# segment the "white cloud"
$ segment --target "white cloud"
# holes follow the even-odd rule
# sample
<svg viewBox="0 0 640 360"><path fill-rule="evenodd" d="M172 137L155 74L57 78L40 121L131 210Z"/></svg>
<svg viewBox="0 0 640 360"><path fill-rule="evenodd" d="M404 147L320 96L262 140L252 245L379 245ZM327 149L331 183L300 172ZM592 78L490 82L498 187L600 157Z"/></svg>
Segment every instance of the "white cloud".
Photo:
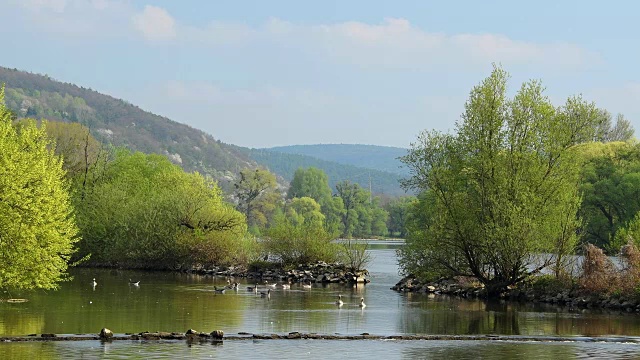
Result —
<svg viewBox="0 0 640 360"><path fill-rule="evenodd" d="M165 10L163 8L147 5L141 13L135 14L132 18L135 27L147 40L154 41L170 40L176 37L175 21L171 15Z"/></svg>

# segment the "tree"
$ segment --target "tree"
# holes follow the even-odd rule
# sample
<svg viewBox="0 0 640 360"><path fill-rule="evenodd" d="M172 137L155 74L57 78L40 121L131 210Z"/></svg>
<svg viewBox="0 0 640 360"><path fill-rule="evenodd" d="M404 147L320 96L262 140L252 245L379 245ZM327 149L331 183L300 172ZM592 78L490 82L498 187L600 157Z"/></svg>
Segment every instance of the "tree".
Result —
<svg viewBox="0 0 640 360"><path fill-rule="evenodd" d="M341 218L344 213L344 207L342 201L332 196L332 192L329 183L327 175L320 169L312 167L306 169L302 168L297 169L291 182L287 195L288 199L307 197L314 199L321 207L321 211L326 217L325 221L330 228L339 231L341 228Z"/></svg>
<svg viewBox="0 0 640 360"><path fill-rule="evenodd" d="M266 204L272 204L281 198L277 192L277 184L275 176L267 170L261 169L244 169L240 171L240 178L235 185L235 194L238 200L238 209L246 215L248 226L257 225L265 226L266 221L266 215L263 210ZM275 206L268 208L275 211Z"/></svg>
<svg viewBox="0 0 640 360"><path fill-rule="evenodd" d="M246 228L244 216L222 200L222 192L215 182L197 173L186 173L163 156L155 154L132 153L125 149L120 149L113 161L107 164L103 175L88 188L85 197L77 201L78 223L83 234L81 244L82 255L91 254L94 264L163 269L192 265L196 263L204 264L227 265L233 262L235 253L242 247Z"/></svg>
<svg viewBox="0 0 640 360"><path fill-rule="evenodd" d="M12 124L11 114L4 104L4 89L0 93L0 288L34 289L39 288L48 289L55 288L58 282L65 279L69 258L73 254L77 232L63 171L61 159L48 149L49 143L45 132L46 124L39 130L34 121L23 122L18 128Z"/></svg>
<svg viewBox="0 0 640 360"><path fill-rule="evenodd" d="M369 192L361 188L359 184L346 180L336 184L337 197L341 198L344 208L342 212L342 237L350 237L354 236L359 237L382 236L386 235L387 231L386 224L388 213L378 205L378 198L372 198Z"/></svg>
<svg viewBox="0 0 640 360"><path fill-rule="evenodd" d="M410 204L416 200L416 198L412 196L405 196L393 199L386 203L384 207L389 215L387 223L387 227L390 235L394 236L396 235L401 238L405 238L407 234L406 225L409 208Z"/></svg>
<svg viewBox="0 0 640 360"><path fill-rule="evenodd" d="M331 262L337 260L339 247L331 241L337 236L324 224L324 216L320 211L320 206L314 199L307 197L293 199L288 203L286 212L276 215L273 225L266 230L265 248L281 260L283 265L287 266L310 263L318 261Z"/></svg>
<svg viewBox="0 0 640 360"><path fill-rule="evenodd" d="M410 233L407 247L400 251L400 260L403 271L441 276L472 276L485 285L489 296L494 296L552 263L552 257L539 264L532 255L547 252L564 254L573 250L576 240L576 230L579 224L575 216L580 199L577 187L579 168L573 148L575 144L593 139L597 120L597 108L578 97L569 98L563 107L555 108L543 94L543 88L538 81L525 82L512 100L506 97L508 73L496 66L492 74L472 90L461 119L456 125L456 134L443 134L435 131L422 133L402 160L410 169L411 177L403 183L404 187L422 191L419 204L414 210L426 209L427 213L413 217L419 219L419 231Z"/></svg>
<svg viewBox="0 0 640 360"><path fill-rule="evenodd" d="M622 239L623 243L611 242L617 238L617 232L621 227L625 227L633 217L640 209L640 145L622 142L611 142L607 143L590 143L579 146L578 150L584 164L581 173L580 189L583 194L583 199L580 209L580 215L586 220L582 229L584 241L606 249L611 253L617 253L620 246L625 244L627 239Z"/></svg>
<svg viewBox="0 0 640 360"><path fill-rule="evenodd" d="M598 116L596 128L595 140L603 142L627 141L633 138L634 132L633 126L632 126L630 121L625 118L623 114L618 114L616 117L616 121L615 125L612 125L612 117L611 113L603 109L598 109Z"/></svg>

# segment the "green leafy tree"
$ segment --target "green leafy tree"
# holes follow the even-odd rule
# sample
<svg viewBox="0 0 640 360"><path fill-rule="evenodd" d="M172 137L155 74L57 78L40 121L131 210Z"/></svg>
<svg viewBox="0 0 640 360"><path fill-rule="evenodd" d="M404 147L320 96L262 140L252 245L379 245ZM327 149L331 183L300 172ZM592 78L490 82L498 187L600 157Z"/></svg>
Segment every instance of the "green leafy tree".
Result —
<svg viewBox="0 0 640 360"><path fill-rule="evenodd" d="M619 142L611 142L607 143L591 143L581 145L578 149L580 155L583 159L582 176L580 189L583 194L583 199L580 210L580 215L586 220L582 229L584 241L606 249L612 253L617 253L621 244L611 242L617 238L617 231L628 224L640 209L640 145L631 143Z"/></svg>
<svg viewBox="0 0 640 360"><path fill-rule="evenodd" d="M336 184L337 195L342 201L344 208L342 215L342 224L341 229L343 230L342 237L359 237L382 236L387 234L386 224L388 213L379 206L377 198L372 198L370 193L360 187L357 183L352 183L346 180Z"/></svg>
<svg viewBox="0 0 640 360"><path fill-rule="evenodd" d="M552 256L541 264L534 262L533 254L548 253L565 254L574 250L578 223L576 213L580 198L577 189L579 166L572 148L575 144L593 139L597 122L597 108L577 97L569 98L563 107L555 108L543 94L543 88L537 80L524 83L513 99L506 98L508 73L496 66L492 74L471 91L461 121L456 124L456 135L424 131L402 161L410 168L412 176L403 184L408 188L422 191L419 205L413 208L427 212L413 217L420 220L419 231L410 234L407 247L400 251L401 266L405 272L429 274L433 276L472 276L485 285L489 295L493 296L528 277L532 273L552 264Z"/></svg>
<svg viewBox="0 0 640 360"><path fill-rule="evenodd" d="M334 230L341 230L342 223L341 219L344 213L344 205L340 198L333 197L328 178L324 171L317 168L311 167L306 169L302 168L297 169L291 182L287 195L288 199L307 197L314 199L321 206L321 210L326 218L326 223L328 227Z"/></svg>
<svg viewBox="0 0 640 360"><path fill-rule="evenodd" d="M4 104L4 89L0 93L0 288L34 289L39 288L48 289L55 288L58 282L64 280L70 256L73 255L77 232L61 160L48 148L49 142L45 132L46 123L39 130L34 121L29 121L16 128L12 123L11 114Z"/></svg>
<svg viewBox="0 0 640 360"><path fill-rule="evenodd" d="M235 188L235 195L238 201L238 208L246 217L249 226L257 225L258 226L264 226L268 220L268 216L274 211L281 197L277 190L277 184L275 176L267 170L261 169L244 169L240 171L240 179L234 184Z"/></svg>
<svg viewBox="0 0 640 360"><path fill-rule="evenodd" d="M279 259L286 266L290 266L320 261L332 262L338 259L339 247L331 241L337 236L324 224L324 216L320 210L320 205L311 198L293 198L288 205L286 211L277 215L272 226L266 230L265 249Z"/></svg>
<svg viewBox="0 0 640 360"><path fill-rule="evenodd" d="M172 268L191 265L196 262L222 264L233 261L233 252L244 245L246 224L244 216L222 200L222 193L216 183L196 173L186 173L162 155L148 155L119 150L114 161L107 165L102 176L88 189L85 197L78 202L78 222L82 231L81 248L84 254L91 254L93 262L99 264L146 268Z"/></svg>
<svg viewBox="0 0 640 360"><path fill-rule="evenodd" d="M405 238L407 234L406 225L409 208L410 204L416 200L416 198L412 196L402 196L404 197L395 198L387 202L384 207L388 214L387 226L389 233L393 236L398 236L401 238Z"/></svg>

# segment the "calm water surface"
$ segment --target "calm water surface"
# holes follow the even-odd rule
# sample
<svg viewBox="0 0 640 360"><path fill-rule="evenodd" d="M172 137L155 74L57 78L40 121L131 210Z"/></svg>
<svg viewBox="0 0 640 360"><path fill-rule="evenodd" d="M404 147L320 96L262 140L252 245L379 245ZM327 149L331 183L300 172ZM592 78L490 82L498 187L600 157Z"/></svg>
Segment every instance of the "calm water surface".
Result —
<svg viewBox="0 0 640 360"><path fill-rule="evenodd" d="M372 282L366 286L318 285L306 290L295 284L290 290L274 289L269 300L246 290L248 285L244 279L234 279L242 283L239 290L218 294L213 291L213 285L222 286L227 283L225 278L168 273L83 269L73 269L73 281L63 284L58 291L15 294L10 296L28 298L29 302L18 304L0 303L0 335L20 335L49 332L61 334L96 333L105 326L117 333L151 331L185 331L190 328L202 331L223 330L228 334L241 332L258 333L286 333L290 331L347 334L371 333L379 335L402 334L482 334L560 336L585 336L603 339L624 336L636 341L640 333L640 315L600 311L573 311L550 306L498 303L428 296L423 294L400 294L388 289L399 280L395 252L401 242L372 241L370 270ZM554 342L420 341L227 341L222 345L201 344L189 346L183 342L153 342L121 341L105 344L96 341L0 344L0 358L210 358L234 358L254 356L265 358L322 358L347 355L353 359L370 357L372 353L390 358L505 358L524 357L551 358L618 357L640 357L640 346L630 343L582 342L558 343ZM339 308L333 304L338 294L342 294L345 305ZM362 296L368 306L361 310L357 305ZM129 278L141 281L140 287L129 285ZM94 276L98 284L95 288L90 285Z"/></svg>

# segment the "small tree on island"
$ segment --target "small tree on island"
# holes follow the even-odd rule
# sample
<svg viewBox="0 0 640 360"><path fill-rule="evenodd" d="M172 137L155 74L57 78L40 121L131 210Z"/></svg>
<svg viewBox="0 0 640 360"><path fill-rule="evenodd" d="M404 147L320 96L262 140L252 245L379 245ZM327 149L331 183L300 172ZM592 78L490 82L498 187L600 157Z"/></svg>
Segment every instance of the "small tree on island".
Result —
<svg viewBox="0 0 640 360"><path fill-rule="evenodd" d="M404 188L422 191L418 202L412 205L408 223L409 233L406 246L398 252L402 271L431 279L446 276L469 276L475 278L486 287L489 296L494 296L547 266L561 267L563 256L573 251L577 240L576 230L580 223L576 215L581 200L577 188L579 166L572 148L575 144L593 139L598 119L596 106L577 97L569 98L564 106L555 108L543 94L543 88L538 81L525 82L512 100L506 97L508 73L495 65L492 74L472 90L460 122L456 122L456 134L423 131L402 160L411 171L411 177L403 182ZM549 253L555 254L541 261L534 254Z"/></svg>

